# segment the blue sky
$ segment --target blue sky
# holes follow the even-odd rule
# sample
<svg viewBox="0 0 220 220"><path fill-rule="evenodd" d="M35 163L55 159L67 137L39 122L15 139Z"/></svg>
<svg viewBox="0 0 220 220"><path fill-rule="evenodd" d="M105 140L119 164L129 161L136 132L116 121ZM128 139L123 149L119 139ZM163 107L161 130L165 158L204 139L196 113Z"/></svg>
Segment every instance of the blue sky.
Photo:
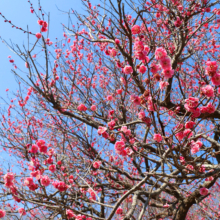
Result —
<svg viewBox="0 0 220 220"><path fill-rule="evenodd" d="M49 37L53 43L57 39L63 39L63 32L62 23L66 25L68 24L68 15L61 11L66 11L68 12L71 8L76 11L80 13L85 13L83 6L80 0L41 0L43 10L47 13L50 12L50 18ZM27 0L0 0L0 12L4 15L7 20L11 20L13 24L26 30L28 25L30 31L34 34L40 32L40 27L37 22L38 20L36 16L30 12L30 5ZM18 84L11 69L14 69L13 65L9 62L8 56L11 55L14 60L17 67L23 70L27 70L23 61L15 54L4 44L0 41L0 97L1 97L7 100L7 94L6 89L9 89L9 97L15 98L13 94L18 90ZM0 17L0 34L1 38L9 43L12 42L18 45L22 48L22 44L27 45L27 34L23 33L23 31L18 30L12 27L8 22L4 22L4 18ZM9 155L0 149L0 159L4 164L4 168L8 168L9 160L11 165L13 164L12 159ZM36 12L38 13L38 0L32 0L33 6ZM1 99L0 98L0 108L8 108ZM30 44L36 41L36 36L30 36ZM72 23L76 25L78 20L72 15ZM25 76L20 70L16 71L23 76ZM93 2L98 3L101 1L99 0L93 0ZM14 103L16 106L17 102Z"/></svg>
<svg viewBox="0 0 220 220"><path fill-rule="evenodd" d="M80 0L41 0L42 7L46 13L50 12L50 19L49 38L54 42L56 37L60 39L62 38L63 31L61 23L68 24L68 15L58 10L59 9L63 11L68 11L72 8L80 13L83 13L83 8L82 4ZM24 29L27 29L27 25L29 26L29 30L33 33L36 33L40 31L40 27L37 23L37 18L34 14L30 13L30 5L27 0L0 0L0 12L9 20L15 25ZM13 67L8 58L10 54L15 61L15 64L19 67L23 69L24 67L24 62L16 55L11 51L0 41L0 74L1 78L0 83L0 97L6 97L5 89L9 88L11 92L16 91L18 87L16 81L12 72ZM24 44L27 45L27 34L22 33L24 32L11 27L10 23L5 23L3 18L0 16L0 36L8 42L12 41L12 42L21 46ZM38 14L38 0L32 0L33 5ZM75 25L77 22L76 18L72 15L72 20ZM34 42L36 36L32 36L30 41ZM99 0L96 0L92 2L99 2Z"/></svg>

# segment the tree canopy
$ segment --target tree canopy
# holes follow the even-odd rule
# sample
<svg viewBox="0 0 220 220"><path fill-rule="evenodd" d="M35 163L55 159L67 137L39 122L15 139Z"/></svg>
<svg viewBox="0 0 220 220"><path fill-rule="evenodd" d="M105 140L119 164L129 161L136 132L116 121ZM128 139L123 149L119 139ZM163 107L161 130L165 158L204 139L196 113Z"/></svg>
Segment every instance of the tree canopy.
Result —
<svg viewBox="0 0 220 220"><path fill-rule="evenodd" d="M8 107L0 109L1 119L0 135L2 148L12 159L12 166L2 165L0 178L0 218L17 219L124 220L145 220L219 219L220 215L219 209L220 143L220 71L219 39L220 17L219 1L199 0L148 0L107 0L94 5L92 1L82 0L85 14L79 14L70 7L70 11L65 13L69 19L68 24L62 24L64 29L63 38L52 41L49 30L55 28L50 26L49 17L43 14L40 6L35 8L30 1L30 11L36 18L36 23L39 27L39 33L33 33L28 30L16 28L28 36L27 44L22 45L8 44L7 39L3 42L15 53L9 59L12 65L12 71L18 79L19 90L4 100ZM16 65L15 57L19 57L23 60L25 68ZM71 21L74 16L78 19L78 24ZM6 19L9 25L15 26L11 21ZM1 16L5 19L3 11Z"/></svg>

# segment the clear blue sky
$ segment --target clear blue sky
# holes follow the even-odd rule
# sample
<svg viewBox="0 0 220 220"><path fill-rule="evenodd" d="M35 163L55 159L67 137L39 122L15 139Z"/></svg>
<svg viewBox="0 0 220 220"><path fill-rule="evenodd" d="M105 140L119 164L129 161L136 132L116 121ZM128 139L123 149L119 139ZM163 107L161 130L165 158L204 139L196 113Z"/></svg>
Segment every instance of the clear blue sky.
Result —
<svg viewBox="0 0 220 220"><path fill-rule="evenodd" d="M80 13L84 12L82 4L80 0L41 0L42 7L46 13L50 11L50 19L49 38L54 42L56 37L61 39L63 31L61 23L67 24L68 20L68 16L62 12L58 10L58 8L63 11L68 11L72 8ZM40 31L40 27L37 23L37 19L35 15L30 13L30 5L27 0L0 0L0 12L9 20L14 24L25 29L29 26L29 30L33 33L36 33ZM7 48L4 44L0 42L0 74L1 78L0 83L0 96L5 98L6 94L5 90L9 88L11 92L16 91L18 87L13 74L10 70L14 68L9 61L8 56L11 55L15 62L18 67L24 68L24 62L20 58ZM27 34L24 34L23 32L11 27L10 23L5 23L3 18L0 16L0 36L9 42L12 41L12 42L21 46L24 44L27 45ZM34 8L38 11L38 0L32 0ZM72 15L73 23L74 24L78 23L77 22L76 18ZM94 0L93 3L99 3L99 0ZM32 35L32 43L36 38Z"/></svg>
<svg viewBox="0 0 220 220"><path fill-rule="evenodd" d="M46 13L50 12L50 17L49 38L54 42L56 38L63 39L63 29L61 23L68 25L68 15L61 11L68 11L72 9L78 12L83 14L85 13L84 8L80 0L41 0L41 5L46 15ZM27 0L0 0L0 12L5 16L7 20L11 20L13 24L26 30L28 24L29 29L32 33L36 33L40 32L40 27L37 22L38 20L36 16L30 12L30 5ZM6 89L9 89L9 97L15 98L12 93L16 92L18 88L18 85L14 76L14 75L10 69L14 69L12 64L9 61L8 56L11 55L14 60L16 65L22 70L26 70L24 63L19 57L7 48L5 44L0 41L0 97L6 99L7 95ZM12 27L9 23L5 23L3 18L0 17L0 37L10 43L10 41L19 45L22 49L22 44L27 45L27 34L23 33L23 31L18 30ZM0 159L6 169L9 167L9 164L13 164L12 159L9 155L0 149ZM38 0L32 0L33 5L34 9L38 12ZM30 39L30 43L36 42L36 37L31 35ZM72 20L73 24L77 25L77 19L72 15ZM0 108L5 108L4 102L0 99ZM92 2L98 4L101 0L93 0ZM18 70L18 74L23 74Z"/></svg>

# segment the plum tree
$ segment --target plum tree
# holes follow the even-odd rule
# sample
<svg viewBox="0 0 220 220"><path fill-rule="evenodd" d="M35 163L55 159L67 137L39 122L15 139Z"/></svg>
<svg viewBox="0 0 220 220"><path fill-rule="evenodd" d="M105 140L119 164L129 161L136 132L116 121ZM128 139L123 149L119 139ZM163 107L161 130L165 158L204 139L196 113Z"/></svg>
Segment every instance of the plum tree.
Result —
<svg viewBox="0 0 220 220"><path fill-rule="evenodd" d="M1 109L1 147L17 162L9 169L2 167L1 178L1 203L0 218L5 216L11 219L64 219L91 220L170 219L176 220L189 219L216 219L220 217L218 202L220 166L220 74L218 68L220 62L219 45L220 12L219 1L197 0L168 1L164 0L108 0L95 6L88 0L80 2L86 10L83 16L72 10L68 13L69 25L62 24L64 29L63 38L54 42L47 36L48 29L53 29L42 14L36 17L41 32L35 34L22 29L30 38L29 47L9 46L24 61L26 76L21 75L12 57L8 59L15 68L13 72L20 79L18 92L8 102L8 110ZM76 16L79 21L78 25L72 23L71 16ZM33 15L35 10L30 1ZM6 19L9 24L13 25L10 21Z"/></svg>

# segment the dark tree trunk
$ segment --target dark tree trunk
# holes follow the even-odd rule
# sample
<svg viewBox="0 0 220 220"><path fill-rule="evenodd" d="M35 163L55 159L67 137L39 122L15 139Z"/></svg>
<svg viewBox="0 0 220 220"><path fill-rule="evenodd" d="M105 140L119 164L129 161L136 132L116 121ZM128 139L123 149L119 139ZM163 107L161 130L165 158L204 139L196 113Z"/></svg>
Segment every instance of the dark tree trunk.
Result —
<svg viewBox="0 0 220 220"><path fill-rule="evenodd" d="M190 208L192 205L188 204L190 203L186 204L184 201L181 205L180 203L179 209L177 211L175 215L174 220L185 220L188 212Z"/></svg>

